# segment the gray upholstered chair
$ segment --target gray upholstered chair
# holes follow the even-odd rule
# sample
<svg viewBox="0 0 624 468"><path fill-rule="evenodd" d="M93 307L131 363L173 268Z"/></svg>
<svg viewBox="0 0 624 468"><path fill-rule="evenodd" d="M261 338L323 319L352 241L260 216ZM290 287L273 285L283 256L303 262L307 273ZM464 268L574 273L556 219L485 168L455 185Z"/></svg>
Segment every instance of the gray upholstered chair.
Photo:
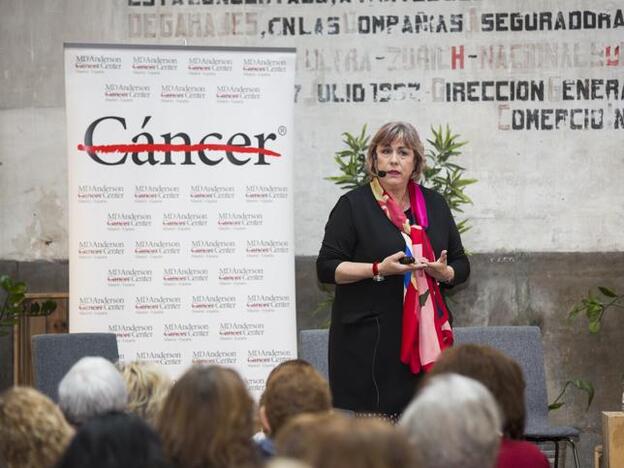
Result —
<svg viewBox="0 0 624 468"><path fill-rule="evenodd" d="M34 381L34 387L48 396L54 401L58 402L58 384L74 363L86 356L101 356L114 363L119 359L117 342L115 333L72 333L70 334L56 334L36 335L32 336L32 353Z"/></svg>
<svg viewBox="0 0 624 468"><path fill-rule="evenodd" d="M309 330L301 330L299 336L299 350L298 354L300 358L308 361L322 375L327 379L328 377L328 341L329 329L311 329Z"/></svg>
<svg viewBox="0 0 624 468"><path fill-rule="evenodd" d="M490 346L502 352L519 363L522 368L526 384L525 400L527 417L525 429L525 439L537 442L549 441L555 443L555 468L558 466L559 450L559 442L567 442L572 448L575 466L579 468L579 460L574 440L578 440L579 430L573 427L565 426L551 426L548 421L548 404L544 364L544 354L539 326L498 326L494 327L454 327L455 345L471 343Z"/></svg>

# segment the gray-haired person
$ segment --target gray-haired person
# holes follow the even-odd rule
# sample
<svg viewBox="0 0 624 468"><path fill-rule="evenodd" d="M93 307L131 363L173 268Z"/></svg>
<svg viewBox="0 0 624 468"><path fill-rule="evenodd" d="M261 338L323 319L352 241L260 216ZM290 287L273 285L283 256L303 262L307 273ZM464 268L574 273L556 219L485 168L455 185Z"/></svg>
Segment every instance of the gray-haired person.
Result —
<svg viewBox="0 0 624 468"><path fill-rule="evenodd" d="M399 422L406 432L414 448L418 466L424 468L491 468L495 466L501 438L501 416L496 402L485 386L475 380L455 374L443 374L430 379L407 408Z"/></svg>
<svg viewBox="0 0 624 468"><path fill-rule="evenodd" d="M59 405L67 420L74 426L79 426L89 419L95 416L115 411L125 411L127 407L128 395L125 381L119 372L111 362L101 357L84 357L74 364L61 381L59 385Z"/></svg>

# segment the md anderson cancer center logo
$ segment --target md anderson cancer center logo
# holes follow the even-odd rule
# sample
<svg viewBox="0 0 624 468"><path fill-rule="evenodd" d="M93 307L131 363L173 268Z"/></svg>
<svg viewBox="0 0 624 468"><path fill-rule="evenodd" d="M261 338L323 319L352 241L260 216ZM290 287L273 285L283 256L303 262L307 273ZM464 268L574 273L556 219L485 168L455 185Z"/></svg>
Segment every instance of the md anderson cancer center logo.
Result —
<svg viewBox="0 0 624 468"><path fill-rule="evenodd" d="M192 56L188 58L187 69L190 75L215 75L224 73L228 73L232 71L233 61L232 59L196 56Z"/></svg>
<svg viewBox="0 0 624 468"><path fill-rule="evenodd" d="M145 284L151 282L153 273L151 269L120 268L110 268L107 272L107 283L109 287L133 287L138 284Z"/></svg>
<svg viewBox="0 0 624 468"><path fill-rule="evenodd" d="M160 96L162 102L190 102L194 100L204 100L207 95L207 90L205 86L169 84L162 84Z"/></svg>
<svg viewBox="0 0 624 468"><path fill-rule="evenodd" d="M111 333L115 333L118 341L126 343L135 342L139 340L150 339L153 337L153 325L127 324L123 324L112 324L108 325L108 331Z"/></svg>
<svg viewBox="0 0 624 468"><path fill-rule="evenodd" d="M256 202L271 203L277 200L284 200L288 198L288 187L284 186L262 185L246 185L245 200L251 203Z"/></svg>
<svg viewBox="0 0 624 468"><path fill-rule="evenodd" d="M218 258L223 255L231 255L236 253L236 241L218 240L191 240L190 249L190 256L196 258Z"/></svg>
<svg viewBox="0 0 624 468"><path fill-rule="evenodd" d="M249 76L272 76L270 75L285 73L287 69L287 62L286 58L280 59L258 58L250 57L248 58L244 58L242 68L244 75Z"/></svg>
<svg viewBox="0 0 624 468"><path fill-rule="evenodd" d="M115 242L111 241L79 241L78 250L79 258L84 259L90 258L97 259L107 259L105 258L120 256L125 254L125 243L122 241Z"/></svg>
<svg viewBox="0 0 624 468"><path fill-rule="evenodd" d="M244 230L248 228L259 227L263 225L263 213L235 212L218 212L217 227L220 230L228 230L232 229L237 230Z"/></svg>
<svg viewBox="0 0 624 468"><path fill-rule="evenodd" d="M233 366L238 363L238 353L235 351L202 350L201 350L196 350L192 352L192 364L209 365Z"/></svg>
<svg viewBox="0 0 624 468"><path fill-rule="evenodd" d="M191 185L190 190L190 200L194 203L215 203L226 200L231 200L235 198L236 191L234 186L203 185L198 184L196 185Z"/></svg>
<svg viewBox="0 0 624 468"><path fill-rule="evenodd" d="M136 100L147 99L151 97L151 90L150 86L127 83L117 83L112 82L104 84L104 97L106 101L113 102L132 102Z"/></svg>
<svg viewBox="0 0 624 468"><path fill-rule="evenodd" d="M210 270L206 268L175 267L174 267L163 268L163 274L162 278L164 286L186 286L195 283L200 283L208 281L210 278Z"/></svg>
<svg viewBox="0 0 624 468"><path fill-rule="evenodd" d="M217 103L229 103L240 104L251 101L259 100L261 96L261 87L254 87L239 85L222 84L217 86L215 95Z"/></svg>
<svg viewBox="0 0 624 468"><path fill-rule="evenodd" d="M135 313L140 314L162 314L166 312L180 312L182 305L182 301L180 296L159 296L143 295L135 297Z"/></svg>
<svg viewBox="0 0 624 468"><path fill-rule="evenodd" d="M211 326L209 324L183 323L178 322L174 323L166 323L163 327L163 336L165 341L190 341L194 338L210 336L210 330Z"/></svg>
<svg viewBox="0 0 624 468"><path fill-rule="evenodd" d="M133 73L138 75L145 74L158 75L162 72L166 72L177 71L178 67L178 59L174 57L169 57L145 55L135 55L132 59L132 69Z"/></svg>
<svg viewBox="0 0 624 468"><path fill-rule="evenodd" d="M207 295L204 294L200 295L193 295L192 298L191 309L193 313L210 313L228 311L234 311L236 308L236 296L218 295Z"/></svg>
<svg viewBox="0 0 624 468"><path fill-rule="evenodd" d="M120 70L122 67L122 60L120 56L97 54L82 54L76 56L74 62L74 68L77 73L102 73L109 72L113 70Z"/></svg>
<svg viewBox="0 0 624 468"><path fill-rule="evenodd" d="M155 203L161 203L164 201L176 200L180 198L180 186L170 186L158 184L159 185L135 185L134 200L138 203L150 202Z"/></svg>
<svg viewBox="0 0 624 468"><path fill-rule="evenodd" d="M77 198L79 203L107 203L110 201L120 200L124 198L125 187L121 186L102 185L92 184L80 184L78 188Z"/></svg>
<svg viewBox="0 0 624 468"><path fill-rule="evenodd" d="M136 258L162 258L166 256L171 256L178 255L181 251L181 243L177 241L147 240L136 240L135 243L134 253Z"/></svg>
<svg viewBox="0 0 624 468"><path fill-rule="evenodd" d="M258 367L272 369L278 364L282 362L293 358L293 352L289 350L268 349L249 349L247 355L247 363L251 368Z"/></svg>
<svg viewBox="0 0 624 468"><path fill-rule="evenodd" d="M152 215L150 214L116 212L109 212L106 216L106 226L108 231L117 231L121 230L126 231L133 231L137 229L151 227L152 223Z"/></svg>
<svg viewBox="0 0 624 468"><path fill-rule="evenodd" d="M221 322L219 325L219 339L223 341L228 341L232 340L239 341L245 341L251 338L255 338L264 336L265 330L265 324L260 322Z"/></svg>
<svg viewBox="0 0 624 468"><path fill-rule="evenodd" d="M107 315L111 312L121 312L125 310L125 299L122 297L96 296L83 296L79 298L78 311L79 315Z"/></svg>
<svg viewBox="0 0 624 468"><path fill-rule="evenodd" d="M141 351L136 353L136 360L145 362L149 362L158 364L162 366L174 365L178 365L182 364L182 352L160 351Z"/></svg>
<svg viewBox="0 0 624 468"><path fill-rule="evenodd" d="M253 239L248 239L246 243L246 253L247 257L273 257L277 254L285 254L289 252L289 241Z"/></svg>
<svg viewBox="0 0 624 468"><path fill-rule="evenodd" d="M208 214L204 213L174 212L163 213L162 222L163 230L175 230L186 231L195 228L201 228L208 225L209 218Z"/></svg>
<svg viewBox="0 0 624 468"><path fill-rule="evenodd" d="M281 310L290 310L291 300L289 295L261 294L252 294L247 296L247 301L246 303L247 311L252 312L273 312Z"/></svg>
<svg viewBox="0 0 624 468"><path fill-rule="evenodd" d="M219 277L218 275L219 284L224 285L232 284L241 285L251 282L255 282L264 280L264 268L238 267L221 267L219 270Z"/></svg>

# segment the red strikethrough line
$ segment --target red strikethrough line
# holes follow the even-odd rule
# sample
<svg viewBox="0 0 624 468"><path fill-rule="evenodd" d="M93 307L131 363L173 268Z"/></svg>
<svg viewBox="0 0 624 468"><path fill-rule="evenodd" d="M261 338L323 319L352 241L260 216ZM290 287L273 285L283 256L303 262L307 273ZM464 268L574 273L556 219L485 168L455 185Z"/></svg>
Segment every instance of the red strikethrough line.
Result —
<svg viewBox="0 0 624 468"><path fill-rule="evenodd" d="M103 153L112 153L117 152L121 153L132 152L173 152L210 151L221 151L243 153L257 153L269 156L280 157L281 154L268 149L262 148L217 144L193 144L189 145L181 144L125 144L99 145L87 146L80 143L76 148L81 151Z"/></svg>

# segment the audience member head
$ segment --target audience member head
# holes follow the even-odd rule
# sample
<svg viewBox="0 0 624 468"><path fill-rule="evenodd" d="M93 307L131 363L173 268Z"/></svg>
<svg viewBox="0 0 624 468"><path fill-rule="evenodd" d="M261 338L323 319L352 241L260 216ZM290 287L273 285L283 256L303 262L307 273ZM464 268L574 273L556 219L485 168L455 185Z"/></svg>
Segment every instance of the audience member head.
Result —
<svg viewBox="0 0 624 468"><path fill-rule="evenodd" d="M154 363L138 361L120 365L120 371L126 383L128 394L128 410L138 415L155 428L158 416L161 410L168 392L172 384L172 380L164 370L158 365Z"/></svg>
<svg viewBox="0 0 624 468"><path fill-rule="evenodd" d="M274 457L268 461L265 466L267 468L313 468L312 466L299 460L283 457Z"/></svg>
<svg viewBox="0 0 624 468"><path fill-rule="evenodd" d="M440 357L429 375L436 375L444 373L454 373L466 376L481 382L491 393L497 401L501 410L503 419L503 433L508 437L515 439L521 439L524 433L525 415L525 402L524 398L525 384L522 370L518 363L504 354L488 346L472 344L468 344L448 348Z"/></svg>
<svg viewBox="0 0 624 468"><path fill-rule="evenodd" d="M140 418L134 414L122 413L110 413L94 417L81 426L56 468L119 468L124 467L131 468L165 468L170 467L164 456L158 435Z"/></svg>
<svg viewBox="0 0 624 468"><path fill-rule="evenodd" d="M252 440L254 429L254 402L241 378L234 370L217 366L199 367L190 368L173 386L167 397L160 416L158 426L163 442L165 453L176 466L188 468L199 467L223 468L256 466L259 462L255 445Z"/></svg>
<svg viewBox="0 0 624 468"><path fill-rule="evenodd" d="M407 408L400 420L399 425L405 429L413 445L417 466L425 468L492 468L496 462L501 436L500 432L501 420L496 402L488 390L480 383L472 379L455 374L444 374L430 378Z"/></svg>
<svg viewBox="0 0 624 468"><path fill-rule="evenodd" d="M286 361L275 368L267 379L267 384L261 399L260 418L265 432L275 435L289 419L298 414L307 413L325 412L331 410L331 395L328 382L308 363L302 360Z"/></svg>
<svg viewBox="0 0 624 468"><path fill-rule="evenodd" d="M111 362L101 357L84 357L74 364L61 381L59 385L59 405L69 422L76 426L82 424L92 417L114 411L126 411L128 397L125 383L120 373Z"/></svg>
<svg viewBox="0 0 624 468"><path fill-rule="evenodd" d="M352 418L336 413L322 413L320 414L304 414L295 417L284 426L283 430L278 433L276 443L278 455L298 459L317 468L341 468L349 466L361 468L408 468L414 466L413 451L405 434L386 422L375 418Z"/></svg>
<svg viewBox="0 0 624 468"><path fill-rule="evenodd" d="M47 468L55 464L69 442L74 432L73 428L68 424L58 407L47 397L34 389L27 387L13 387L0 395L0 457L5 463L7 468Z"/></svg>

